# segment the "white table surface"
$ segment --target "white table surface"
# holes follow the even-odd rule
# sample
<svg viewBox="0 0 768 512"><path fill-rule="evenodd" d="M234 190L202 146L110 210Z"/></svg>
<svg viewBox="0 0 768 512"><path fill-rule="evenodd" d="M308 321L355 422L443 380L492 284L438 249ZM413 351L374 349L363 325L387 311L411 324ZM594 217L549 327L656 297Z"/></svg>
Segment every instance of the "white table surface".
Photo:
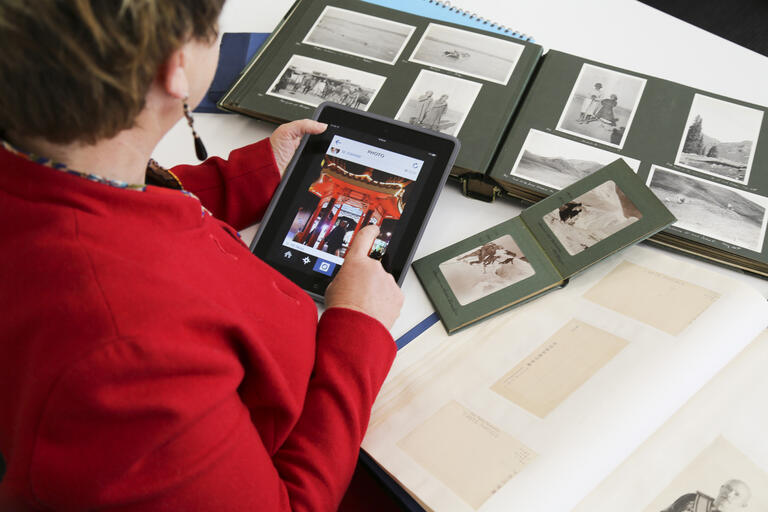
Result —
<svg viewBox="0 0 768 512"><path fill-rule="evenodd" d="M768 58L730 42L633 0L456 0L451 4L466 8L479 15L531 35L546 49L552 48L761 105L768 105ZM503 199L491 204L463 197L457 187L449 183L441 196L416 254L417 258L519 214L520 209L514 201ZM271 124L232 114L195 114L195 125L211 154L226 157L229 151L268 136L275 127ZM222 32L272 32L294 0L228 0L220 20ZM401 315L392 331L396 339L434 311L413 272L409 272L402 286L406 299ZM154 156L163 166L196 162L190 132L184 121L180 120L157 147ZM747 282L768 298L768 281L717 266L702 264ZM242 233L247 241L255 234L255 228L250 228ZM678 258L691 259L681 255L673 255Z"/></svg>

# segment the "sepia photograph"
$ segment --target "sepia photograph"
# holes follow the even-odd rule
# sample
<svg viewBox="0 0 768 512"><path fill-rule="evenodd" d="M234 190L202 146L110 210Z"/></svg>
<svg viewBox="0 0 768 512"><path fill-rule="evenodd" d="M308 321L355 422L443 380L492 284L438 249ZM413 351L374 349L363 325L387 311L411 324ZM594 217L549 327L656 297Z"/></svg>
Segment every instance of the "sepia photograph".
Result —
<svg viewBox="0 0 768 512"><path fill-rule="evenodd" d="M396 119L421 127L451 135L457 135L472 107L483 84L426 70L421 70L406 98L395 117Z"/></svg>
<svg viewBox="0 0 768 512"><path fill-rule="evenodd" d="M395 63L414 31L416 27L357 12L327 5L302 42L311 45L338 51L368 59L386 63L391 65Z"/></svg>
<svg viewBox="0 0 768 512"><path fill-rule="evenodd" d="M768 474L740 449L724 437L720 436L694 458L643 511L648 512L762 512L768 510Z"/></svg>
<svg viewBox="0 0 768 512"><path fill-rule="evenodd" d="M440 264L439 268L458 302L463 306L480 299L529 277L536 273L523 253L510 235L505 235L499 238Z"/></svg>
<svg viewBox="0 0 768 512"><path fill-rule="evenodd" d="M571 256L575 255L618 232L642 218L642 214L617 185L613 181L609 180L545 215L543 219L558 240Z"/></svg>
<svg viewBox="0 0 768 512"><path fill-rule="evenodd" d="M575 83L557 126L557 130L621 149L625 141L646 83L645 79L588 64L584 64Z"/></svg>
<svg viewBox="0 0 768 512"><path fill-rule="evenodd" d="M746 192L657 166L653 166L648 179L648 186L673 214L677 219L673 226L757 252L762 252L768 220L768 199Z"/></svg>
<svg viewBox="0 0 768 512"><path fill-rule="evenodd" d="M410 61L505 85L507 84L524 49L524 45L504 39L493 37L442 25L430 23L411 56Z"/></svg>
<svg viewBox="0 0 768 512"><path fill-rule="evenodd" d="M385 82L386 77L299 55L293 55L281 72L267 90L268 95L316 107L324 101L331 101L366 111Z"/></svg>
<svg viewBox="0 0 768 512"><path fill-rule="evenodd" d="M695 94L675 162L676 165L741 183L747 184L762 122L763 112L754 109L702 95Z"/></svg>
<svg viewBox="0 0 768 512"><path fill-rule="evenodd" d="M531 129L528 134L510 174L559 190L591 174L619 158L623 159L636 173L640 164L639 160L622 156L615 153L534 129Z"/></svg>

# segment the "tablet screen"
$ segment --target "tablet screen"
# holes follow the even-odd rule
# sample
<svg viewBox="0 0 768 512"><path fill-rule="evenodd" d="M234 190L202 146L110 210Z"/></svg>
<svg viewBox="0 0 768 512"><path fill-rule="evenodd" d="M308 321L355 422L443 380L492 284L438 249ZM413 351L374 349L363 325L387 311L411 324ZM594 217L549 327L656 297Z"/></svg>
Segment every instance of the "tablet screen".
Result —
<svg viewBox="0 0 768 512"><path fill-rule="evenodd" d="M385 268L398 280L411 254L432 201L444 180L445 166L451 150L440 152L451 147L446 140L444 147L427 144L419 137L434 138L421 133L410 134L397 128L358 130L329 120L325 133L310 137L284 186L276 205L253 248L254 252L307 290L322 293L343 264L345 255L357 232L369 223L379 225L380 233L372 247L371 256L381 260Z"/></svg>

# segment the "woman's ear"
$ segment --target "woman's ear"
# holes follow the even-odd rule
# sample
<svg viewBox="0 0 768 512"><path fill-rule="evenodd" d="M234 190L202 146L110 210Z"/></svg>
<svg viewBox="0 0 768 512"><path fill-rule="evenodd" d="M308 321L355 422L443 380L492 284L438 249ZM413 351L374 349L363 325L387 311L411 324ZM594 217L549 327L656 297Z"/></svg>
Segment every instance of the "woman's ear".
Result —
<svg viewBox="0 0 768 512"><path fill-rule="evenodd" d="M186 56L183 48L173 52L160 67L158 74L158 81L166 93L177 99L183 99L189 96L190 85L186 74L185 65Z"/></svg>

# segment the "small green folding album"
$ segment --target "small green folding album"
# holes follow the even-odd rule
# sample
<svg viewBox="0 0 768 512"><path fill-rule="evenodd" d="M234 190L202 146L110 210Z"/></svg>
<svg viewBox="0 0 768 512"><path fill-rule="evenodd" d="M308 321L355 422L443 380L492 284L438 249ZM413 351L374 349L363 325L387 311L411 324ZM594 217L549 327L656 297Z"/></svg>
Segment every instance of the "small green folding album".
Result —
<svg viewBox="0 0 768 512"><path fill-rule="evenodd" d="M413 262L414 269L449 333L538 296L566 284L568 279L595 263L619 250L645 239L676 221L674 216L623 160L616 161L539 202L516 217Z"/></svg>

